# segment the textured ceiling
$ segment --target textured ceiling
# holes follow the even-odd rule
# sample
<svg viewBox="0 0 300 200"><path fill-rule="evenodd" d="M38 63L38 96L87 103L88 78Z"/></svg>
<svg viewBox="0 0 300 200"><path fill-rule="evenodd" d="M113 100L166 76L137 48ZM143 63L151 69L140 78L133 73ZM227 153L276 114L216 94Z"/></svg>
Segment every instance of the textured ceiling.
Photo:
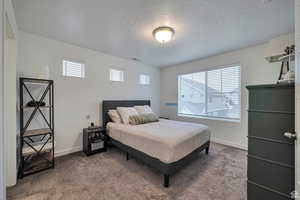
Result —
<svg viewBox="0 0 300 200"><path fill-rule="evenodd" d="M76 45L100 51L109 54L125 58L136 58L146 64L162 67L185 62L264 42L275 36L294 30L294 0L209 0L13 0L18 26L21 30L55 39ZM174 38L170 43L163 45L155 41L152 36L152 32L157 26L172 26L176 32Z"/></svg>

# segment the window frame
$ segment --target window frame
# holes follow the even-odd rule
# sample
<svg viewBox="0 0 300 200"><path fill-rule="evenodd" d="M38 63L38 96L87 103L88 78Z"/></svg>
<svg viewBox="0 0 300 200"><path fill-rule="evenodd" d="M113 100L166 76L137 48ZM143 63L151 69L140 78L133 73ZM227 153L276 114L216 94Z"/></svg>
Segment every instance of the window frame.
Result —
<svg viewBox="0 0 300 200"><path fill-rule="evenodd" d="M85 79L86 77L86 64L85 62L74 59L68 58L62 58L62 73L61 73L64 78L72 78ZM82 64L80 65L84 67L81 67L81 75L80 77L76 76L72 76L66 75L64 74L65 70L64 62L66 61L69 62L77 63Z"/></svg>
<svg viewBox="0 0 300 200"><path fill-rule="evenodd" d="M124 83L125 81L125 70L123 69L118 68L114 67L110 67L108 70L108 78L111 83ZM122 72L122 80L111 80L111 70L119 71Z"/></svg>
<svg viewBox="0 0 300 200"><path fill-rule="evenodd" d="M177 106L177 116L183 117L194 118L223 121L234 122L240 123L242 118L242 71L242 67L241 63L235 63L233 64L203 68L201 70L193 71L186 73L181 73L177 75ZM207 72L210 71L223 69L227 68L231 68L229 67L239 67L239 88L238 86L239 93L239 111L240 113L239 118L220 117L216 116L200 115L179 113L180 107L180 86L180 77L184 75L189 75L189 74L205 72L206 73L205 78L205 84L207 88ZM207 104L207 89L206 89L205 93L206 103L204 104Z"/></svg>

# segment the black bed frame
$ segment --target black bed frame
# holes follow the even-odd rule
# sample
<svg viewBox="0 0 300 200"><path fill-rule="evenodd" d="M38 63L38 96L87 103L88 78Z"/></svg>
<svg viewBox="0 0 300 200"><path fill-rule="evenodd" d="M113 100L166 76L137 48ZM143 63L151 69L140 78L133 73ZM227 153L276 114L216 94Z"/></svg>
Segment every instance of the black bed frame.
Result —
<svg viewBox="0 0 300 200"><path fill-rule="evenodd" d="M123 144L118 141L113 139L114 138L109 138L110 143L120 149L126 153L126 159L129 160L129 156L138 159L146 164L162 173L164 176L164 181L163 183L165 187L169 187L169 177L189 163L191 161L197 157L199 152L205 150L206 154L209 154L210 140L183 158L175 162L171 163L165 163L156 158L150 156L146 154L127 145ZM150 100L126 100L124 101L115 100L111 101L103 101L102 108L102 112L103 126L104 128L109 121L110 123L110 118L108 115L108 110L112 109L116 109L116 107L131 107L137 105L150 105Z"/></svg>

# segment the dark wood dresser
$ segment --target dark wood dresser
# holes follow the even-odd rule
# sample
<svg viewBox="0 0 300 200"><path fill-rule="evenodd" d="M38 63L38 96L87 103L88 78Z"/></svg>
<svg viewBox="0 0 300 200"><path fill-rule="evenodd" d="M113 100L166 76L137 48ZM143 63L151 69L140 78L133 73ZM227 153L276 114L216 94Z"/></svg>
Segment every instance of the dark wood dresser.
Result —
<svg viewBox="0 0 300 200"><path fill-rule="evenodd" d="M294 85L287 84L285 85L275 85L263 85L247 86L249 93L248 128L248 178L247 183L248 200L286 200L291 199L291 193L295 188L294 184L295 178L294 160L295 156L294 145L294 139L283 136L287 132L294 133L295 125L295 93Z"/></svg>

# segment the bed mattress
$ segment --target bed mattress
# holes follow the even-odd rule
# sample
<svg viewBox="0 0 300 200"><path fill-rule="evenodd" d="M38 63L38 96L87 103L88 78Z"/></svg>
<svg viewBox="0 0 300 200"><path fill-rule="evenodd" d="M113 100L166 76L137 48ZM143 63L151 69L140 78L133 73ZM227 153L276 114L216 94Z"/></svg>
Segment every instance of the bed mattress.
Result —
<svg viewBox="0 0 300 200"><path fill-rule="evenodd" d="M124 144L142 152L152 157L156 158L165 163L169 164L177 161L189 154L210 140L210 131L208 127L204 125L200 124L184 122L175 121L171 120L160 119L159 122L150 123L138 125L129 125L113 123L111 122L107 124L107 128L109 136L114 139Z"/></svg>

